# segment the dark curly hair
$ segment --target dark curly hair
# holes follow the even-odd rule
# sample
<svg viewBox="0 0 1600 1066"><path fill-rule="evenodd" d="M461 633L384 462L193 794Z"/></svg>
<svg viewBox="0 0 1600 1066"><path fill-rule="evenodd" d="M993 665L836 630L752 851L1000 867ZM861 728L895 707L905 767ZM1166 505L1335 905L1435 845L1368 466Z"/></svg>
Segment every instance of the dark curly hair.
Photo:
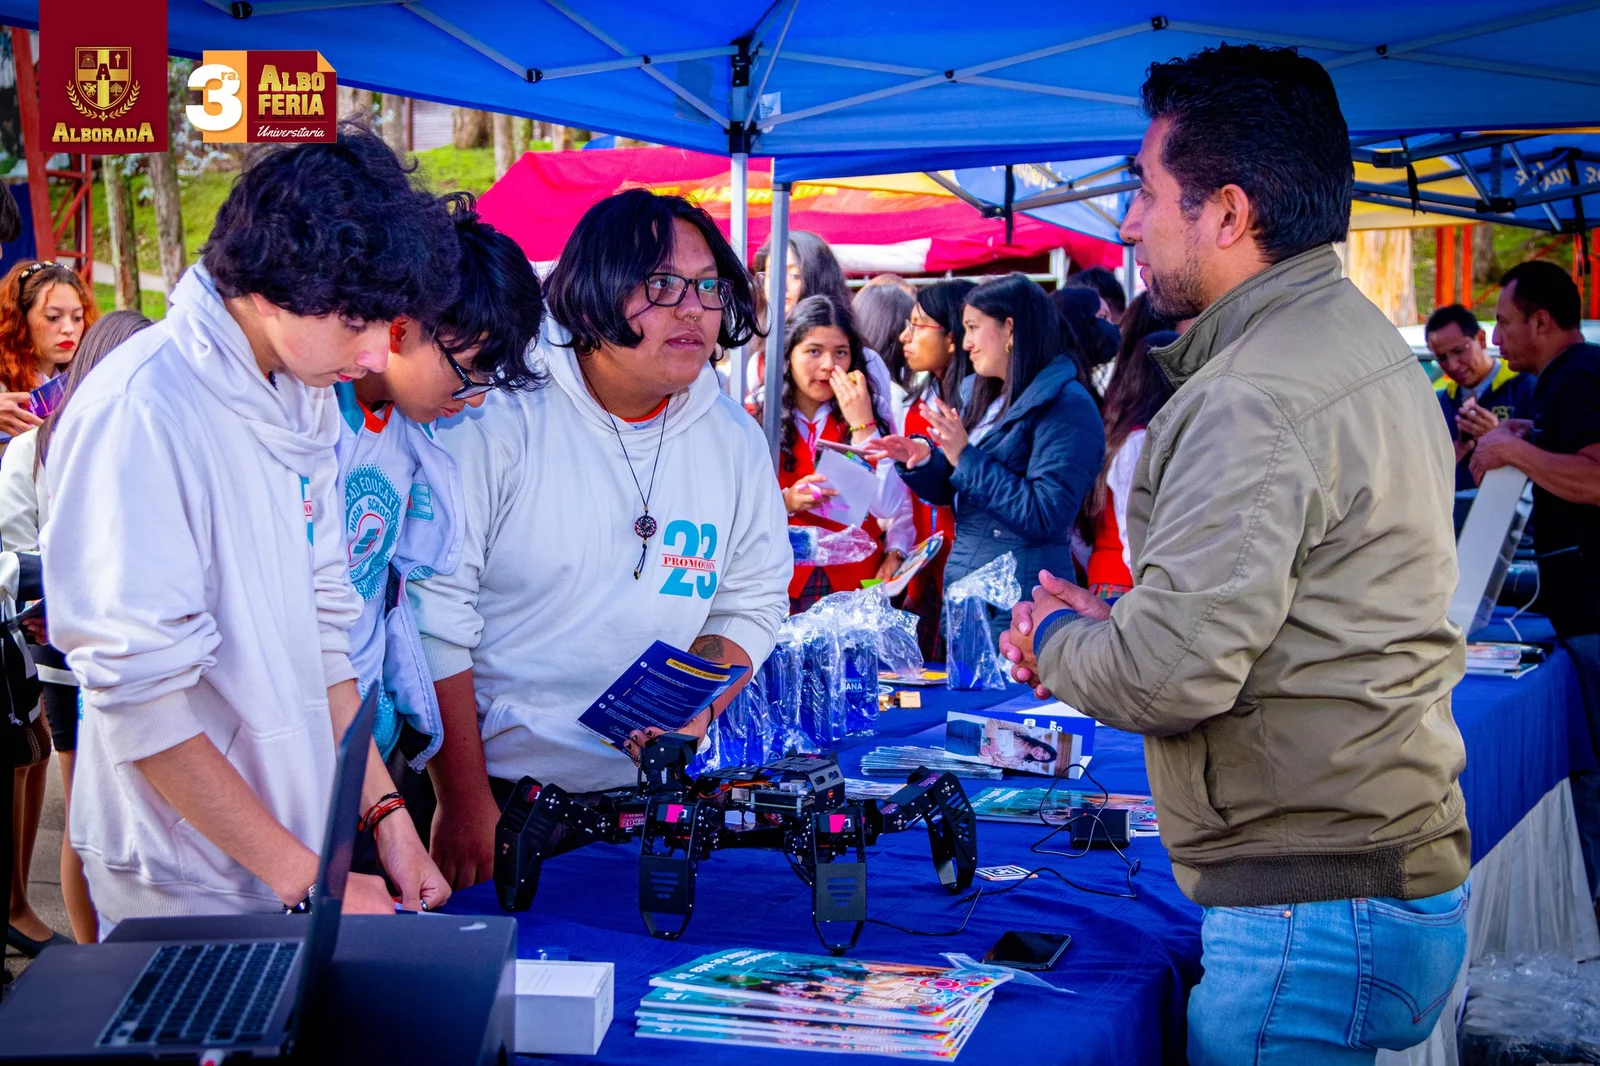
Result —
<svg viewBox="0 0 1600 1066"><path fill-rule="evenodd" d="M850 364L846 371L862 371L869 397L873 400L874 421L881 435L887 435L892 430L877 413L878 407L871 376L867 374L863 342L849 307L840 305L829 296L812 296L798 301L785 323L785 347L783 355L783 385L780 399L782 415L781 462L783 471L792 472L796 466L795 450L799 442L798 431L793 418L795 389L791 361L793 353L814 329L826 327L838 328L846 335L850 349ZM826 405L831 414L842 423L846 421L836 398ZM763 420L764 410L755 411L758 421Z"/></svg>
<svg viewBox="0 0 1600 1066"><path fill-rule="evenodd" d="M454 356L482 343L473 363L474 375L494 382L501 388L512 390L539 388L546 378L530 361L531 346L538 338L544 312L540 282L524 253L514 240L480 219L472 193L460 192L444 196L460 247L459 288L455 302L443 312L435 329L436 342L446 354Z"/></svg>
<svg viewBox="0 0 1600 1066"><path fill-rule="evenodd" d="M358 126L342 126L336 143L274 147L255 157L231 188L200 255L220 294L229 298L255 293L292 314L317 317L333 314L357 322L377 322L407 316L433 328L457 295L460 253L456 230L444 205L417 184L383 141Z"/></svg>
<svg viewBox="0 0 1600 1066"><path fill-rule="evenodd" d="M629 189L599 201L583 214L544 285L549 313L570 335L569 345L580 353L594 352L607 343L623 348L636 348L644 338L627 322L626 305L648 276L669 262L674 251L675 221L682 220L693 226L706 240L716 264L718 276L730 284L733 296L722 310L718 344L723 349L738 348L762 331L758 328L752 278L707 212L680 196L656 195L644 189Z"/></svg>
<svg viewBox="0 0 1600 1066"><path fill-rule="evenodd" d="M1171 119L1160 162L1179 182L1183 209L1192 215L1214 193L1230 183L1242 188L1251 201L1259 246L1268 262L1277 262L1320 245L1344 240L1348 229L1354 176L1347 128L1330 75L1319 63L1288 48L1268 48L1255 45L1225 45L1198 51L1186 58L1151 65L1142 90L1142 105L1152 120Z"/></svg>

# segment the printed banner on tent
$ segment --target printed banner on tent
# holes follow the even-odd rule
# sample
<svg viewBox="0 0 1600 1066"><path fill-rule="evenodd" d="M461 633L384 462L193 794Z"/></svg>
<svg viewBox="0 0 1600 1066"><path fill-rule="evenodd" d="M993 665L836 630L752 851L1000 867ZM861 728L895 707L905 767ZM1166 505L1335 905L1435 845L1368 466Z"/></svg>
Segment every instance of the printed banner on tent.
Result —
<svg viewBox="0 0 1600 1066"><path fill-rule="evenodd" d="M188 88L201 94L201 103L186 106L187 120L201 131L204 143L286 143L335 142L337 135L336 77L333 67L317 50L206 51L189 78Z"/></svg>
<svg viewBox="0 0 1600 1066"><path fill-rule="evenodd" d="M40 4L39 71L40 125L51 150L91 154L149 153L168 150L167 86L167 0L60 0Z"/></svg>

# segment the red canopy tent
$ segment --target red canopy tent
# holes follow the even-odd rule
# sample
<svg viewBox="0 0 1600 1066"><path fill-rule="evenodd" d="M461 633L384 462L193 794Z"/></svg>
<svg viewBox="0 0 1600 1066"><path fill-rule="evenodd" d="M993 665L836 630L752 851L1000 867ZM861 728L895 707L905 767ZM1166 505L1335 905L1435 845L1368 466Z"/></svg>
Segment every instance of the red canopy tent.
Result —
<svg viewBox="0 0 1600 1066"><path fill-rule="evenodd" d="M831 243L846 270L858 273L925 273L974 267L1004 259L1032 257L1063 247L1076 269L1098 265L1116 268L1123 258L1121 248L1021 214L1016 217L1012 240L1006 243L1004 221L987 218L919 174L879 179L803 182L792 185L789 229L813 231ZM730 227L731 182L727 158L672 148L650 147L525 154L479 201L483 218L515 239L534 262L554 261L584 211L602 198L627 188L646 188L658 193L682 195L706 208L726 234ZM771 159L751 159L749 171L749 253L753 256L770 231Z"/></svg>

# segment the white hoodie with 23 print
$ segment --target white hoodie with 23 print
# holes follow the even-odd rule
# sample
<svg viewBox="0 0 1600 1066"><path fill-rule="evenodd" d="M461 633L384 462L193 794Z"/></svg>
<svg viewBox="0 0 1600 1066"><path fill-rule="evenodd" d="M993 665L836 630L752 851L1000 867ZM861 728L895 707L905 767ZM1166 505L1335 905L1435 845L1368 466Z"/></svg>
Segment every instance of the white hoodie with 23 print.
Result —
<svg viewBox="0 0 1600 1066"><path fill-rule="evenodd" d="M630 759L578 724L577 718L656 639L685 650L702 634L717 634L745 650L760 667L788 610L787 588L793 565L783 504L760 426L722 391L709 363L690 388L672 396L664 413L637 425L609 417L585 389L574 354L553 324L541 341L541 356L553 380L537 392L493 393L481 408L438 426L438 439L457 459L464 483L465 541L457 570L410 586L430 665L437 679L473 669L480 726L490 776L515 780L525 774L576 791L630 784L636 774ZM650 496L649 513L658 523L636 580L642 545L633 525L642 512L641 492Z"/></svg>
<svg viewBox="0 0 1600 1066"><path fill-rule="evenodd" d="M276 910L281 905L270 888L183 820L133 764L203 733L210 738L271 814L312 851L321 850L332 783L333 743L326 688L353 677L347 632L362 607L348 577L334 450L340 420L332 389L310 388L283 372L269 382L201 265L186 272L172 296L167 319L127 340L84 380L59 425L45 472L52 513L41 536L50 634L82 685L83 706L70 828L101 917L112 924L130 917Z"/></svg>

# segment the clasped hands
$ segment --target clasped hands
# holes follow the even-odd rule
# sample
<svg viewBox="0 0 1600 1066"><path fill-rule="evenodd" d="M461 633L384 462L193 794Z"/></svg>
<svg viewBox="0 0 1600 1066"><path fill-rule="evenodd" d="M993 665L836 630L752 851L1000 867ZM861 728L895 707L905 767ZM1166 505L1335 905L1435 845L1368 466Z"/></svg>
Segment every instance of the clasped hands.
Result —
<svg viewBox="0 0 1600 1066"><path fill-rule="evenodd" d="M1111 616L1111 605L1086 590L1059 578L1047 571L1039 571L1039 584L1034 587L1031 600L1022 600L1012 609L1012 626L1000 636L999 653L1012 664L1011 675L1015 681L1032 686L1036 698L1043 699L1051 695L1040 679L1034 640L1037 624L1056 611L1070 610L1085 618L1104 620Z"/></svg>

